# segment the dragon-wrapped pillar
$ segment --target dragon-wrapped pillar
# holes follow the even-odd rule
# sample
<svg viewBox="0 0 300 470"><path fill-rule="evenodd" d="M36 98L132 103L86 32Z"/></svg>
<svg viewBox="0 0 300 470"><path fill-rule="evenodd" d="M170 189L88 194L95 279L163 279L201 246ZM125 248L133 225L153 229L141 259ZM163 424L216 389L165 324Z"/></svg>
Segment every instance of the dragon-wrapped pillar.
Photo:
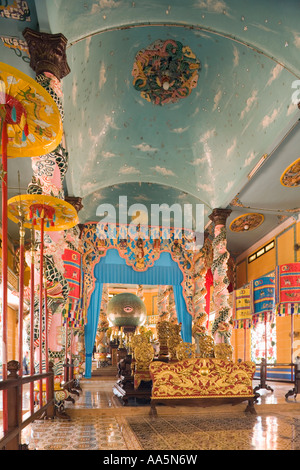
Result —
<svg viewBox="0 0 300 470"><path fill-rule="evenodd" d="M66 58L66 49L67 39L61 34L53 34L43 33L26 28L22 33L27 43L30 56L30 66L36 73L36 81L47 90L57 105L63 122L64 114L62 101L63 97L61 81L70 71ZM56 314L61 318L63 309L68 300L69 292L69 285L64 273L64 265L62 258L65 249L79 245L79 238L80 232L77 226L68 231L54 232L45 231L44 242L44 270L47 283L47 303L50 316ZM30 194L44 194L53 196L61 199L65 199L63 186L64 178L68 168L68 154L62 141L55 150L39 157L32 158L33 175L27 191ZM50 359L58 358L62 359L64 354L54 350ZM38 329L35 327L35 345L39 344ZM40 232L36 232L36 246L38 249L40 238ZM60 321L52 323L57 326ZM39 269L37 262L35 266ZM52 346L53 341L49 341Z"/></svg>
<svg viewBox="0 0 300 470"><path fill-rule="evenodd" d="M213 221L214 225L213 256L213 261L211 269L213 276L213 301L215 313L215 317L212 328L212 333L215 343L226 343L230 344L230 339L232 331L232 323L231 319L232 313L232 309L230 303L230 297L228 289L229 281L227 273L228 271L228 260L230 256L227 250L226 229L226 220L232 210L224 209L214 209L209 217Z"/></svg>

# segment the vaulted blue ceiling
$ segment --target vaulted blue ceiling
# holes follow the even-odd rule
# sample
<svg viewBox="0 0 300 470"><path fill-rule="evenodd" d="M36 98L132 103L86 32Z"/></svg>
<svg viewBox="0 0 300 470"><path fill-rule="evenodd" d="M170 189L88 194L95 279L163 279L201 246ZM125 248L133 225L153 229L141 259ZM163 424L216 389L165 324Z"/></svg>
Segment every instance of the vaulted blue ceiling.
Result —
<svg viewBox="0 0 300 470"><path fill-rule="evenodd" d="M63 79L65 140L70 162L65 183L67 195L82 197L83 209L78 213L81 222L97 220L96 214L99 204L109 203L117 207L119 195L128 196L128 204L139 203L148 208L154 203L204 204L205 226L209 223L209 215L214 208L232 208L228 224L245 213L258 212L264 215L264 221L257 229L242 233L233 233L228 228L228 247L235 256L265 235L287 217L298 214L300 206L300 187L284 187L279 180L285 169L300 157L299 111L297 104L300 99L300 62L299 1L272 1L272 9L269 1L211 0L138 1L96 0L40 0L23 2L0 2L0 15L6 4L27 4L28 10L19 20L0 16L1 60L32 76L28 54L20 41L24 41L22 31L27 27L49 33L61 33L68 39L67 58L71 72ZM158 41L174 40L189 48L201 64L197 83L188 96L173 103L157 105L147 101L133 85L133 68L137 53ZM10 188L17 187L16 166L21 170L23 189L31 179L30 162L9 161ZM265 154L264 165L251 179L247 176ZM8 47L5 37L16 38L17 47ZM9 196L13 195L14 189L10 189Z"/></svg>

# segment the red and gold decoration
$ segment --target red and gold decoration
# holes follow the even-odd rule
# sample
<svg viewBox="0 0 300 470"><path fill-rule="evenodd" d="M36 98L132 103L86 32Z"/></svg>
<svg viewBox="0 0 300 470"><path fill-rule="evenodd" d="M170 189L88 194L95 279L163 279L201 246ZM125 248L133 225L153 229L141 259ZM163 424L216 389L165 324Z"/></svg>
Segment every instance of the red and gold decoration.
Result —
<svg viewBox="0 0 300 470"><path fill-rule="evenodd" d="M281 316L292 314L300 314L300 261L295 263L291 263L278 266L275 271L276 295L276 313Z"/></svg>
<svg viewBox="0 0 300 470"><path fill-rule="evenodd" d="M190 48L175 40L169 39L164 41L158 40L146 48L139 51L136 56L132 71L134 88L141 93L141 96L148 101L156 105L164 105L170 103L175 103L191 94L192 90L196 88L198 80L200 67L200 63Z"/></svg>
<svg viewBox="0 0 300 470"><path fill-rule="evenodd" d="M83 325L82 309L80 308L81 296L81 255L79 252L72 249L66 248L62 258L64 263L65 271L65 278L67 279L69 286L69 292L67 304L64 309L63 313L64 317L64 323L68 322L69 326L79 327Z"/></svg>
<svg viewBox="0 0 300 470"><path fill-rule="evenodd" d="M219 359L211 358L201 358L197 359L189 359L177 362L167 363L156 361L152 362L150 366L150 372L153 382L151 399L209 398L224 397L253 397L252 379L256 368L254 363L250 362L246 362L236 363Z"/></svg>

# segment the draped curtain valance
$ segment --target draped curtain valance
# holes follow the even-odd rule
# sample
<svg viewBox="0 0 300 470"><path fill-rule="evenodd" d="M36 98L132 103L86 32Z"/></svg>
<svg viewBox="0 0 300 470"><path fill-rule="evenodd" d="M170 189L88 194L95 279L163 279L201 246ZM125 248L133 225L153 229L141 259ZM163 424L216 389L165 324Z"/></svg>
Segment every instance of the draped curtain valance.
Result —
<svg viewBox="0 0 300 470"><path fill-rule="evenodd" d="M87 323L85 327L86 369L85 377L91 377L92 356L96 335L102 296L103 284L108 283L138 284L147 285L172 285L174 293L178 322L182 324L181 334L184 341L191 342L192 318L187 309L182 287L183 275L176 262L172 260L170 253L165 252L161 253L160 257L154 262L153 266L146 271L137 272L132 267L127 265L125 260L119 256L118 249L109 249L96 265L94 269L95 287L90 300L87 315Z"/></svg>

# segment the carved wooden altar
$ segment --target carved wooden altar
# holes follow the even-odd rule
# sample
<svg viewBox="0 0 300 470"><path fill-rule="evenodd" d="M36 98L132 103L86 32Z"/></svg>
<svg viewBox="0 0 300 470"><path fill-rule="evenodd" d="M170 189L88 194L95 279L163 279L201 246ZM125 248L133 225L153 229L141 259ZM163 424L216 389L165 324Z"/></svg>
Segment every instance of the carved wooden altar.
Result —
<svg viewBox="0 0 300 470"><path fill-rule="evenodd" d="M155 407L157 403L165 403L173 405L178 404L208 406L227 403L236 404L248 400L248 406L245 410L255 414L254 403L259 395L253 391L252 384L253 377L257 366L252 362L232 363L234 362L213 358L193 358L171 363L153 362L150 366L150 373L152 378L151 413L155 415L157 414Z"/></svg>

